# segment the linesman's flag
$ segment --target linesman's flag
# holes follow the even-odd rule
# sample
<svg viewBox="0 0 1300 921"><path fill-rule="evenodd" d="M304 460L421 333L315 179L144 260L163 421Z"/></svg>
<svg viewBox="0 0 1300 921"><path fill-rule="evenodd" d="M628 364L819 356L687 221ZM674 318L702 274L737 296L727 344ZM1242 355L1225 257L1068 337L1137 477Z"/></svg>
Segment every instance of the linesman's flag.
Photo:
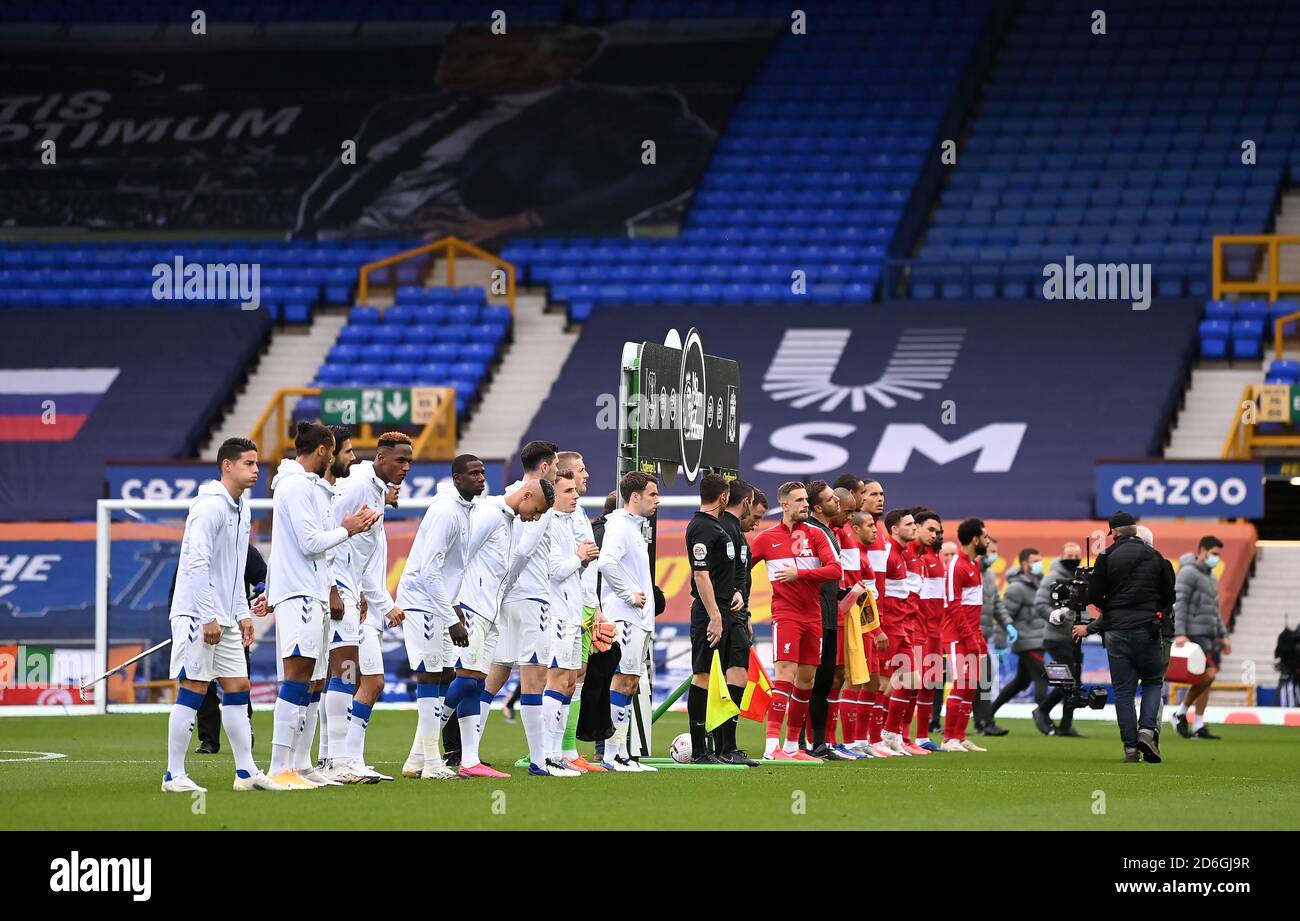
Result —
<svg viewBox="0 0 1300 921"><path fill-rule="evenodd" d="M764 721L771 702L772 685L759 659L755 650L751 648L746 687L741 701L740 716L759 722Z"/></svg>
<svg viewBox="0 0 1300 921"><path fill-rule="evenodd" d="M719 650L714 648L711 669L707 692L707 702L705 724L705 729L710 732L738 714L737 708L729 693L721 665Z"/></svg>

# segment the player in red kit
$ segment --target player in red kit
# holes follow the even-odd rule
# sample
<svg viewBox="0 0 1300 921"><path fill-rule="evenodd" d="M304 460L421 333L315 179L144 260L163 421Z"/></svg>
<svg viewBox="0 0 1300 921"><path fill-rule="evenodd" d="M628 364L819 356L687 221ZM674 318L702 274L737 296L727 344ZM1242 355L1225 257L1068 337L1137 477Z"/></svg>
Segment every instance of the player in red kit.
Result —
<svg viewBox="0 0 1300 921"><path fill-rule="evenodd" d="M886 720L882 737L885 746L896 754L915 755L929 752L905 741L902 734L904 720L915 702L917 664L914 656L913 629L918 610L916 601L921 585L919 562L906 548L915 537L915 524L910 509L893 509L883 519L889 537L885 576L885 591L882 597L880 612L883 628L889 640L882 664L882 672L887 678L889 700Z"/></svg>
<svg viewBox="0 0 1300 921"><path fill-rule="evenodd" d="M751 543L751 567L765 562L772 591L773 656L776 674L767 720L764 760L818 760L798 749L797 738L806 718L812 684L821 659L822 624L820 599L822 582L833 580L838 583L842 576L841 564L824 533L807 524L809 508L807 488L800 482L788 482L779 487L778 498L783 520L756 536ZM780 745L782 721L787 716L785 745Z"/></svg>
<svg viewBox="0 0 1300 921"><path fill-rule="evenodd" d="M929 751L939 751L940 747L928 738L935 689L943 684L942 631L946 593L946 568L939 554L944 525L936 512L919 507L912 513L917 526L913 547L919 563L922 582L919 599L919 617L913 639L920 661L920 682L916 697L916 745ZM905 734L911 722L910 717L904 724Z"/></svg>
<svg viewBox="0 0 1300 921"><path fill-rule="evenodd" d="M889 756L875 750L871 744L869 720L874 710L874 696L879 675L880 652L887 646L888 641L877 618L864 636L864 647L871 676L867 683L856 685L845 682L840 690L840 722L844 749L872 758ZM879 609L875 576L867 555L867 549L875 540L877 529L873 516L857 510L841 530L842 551L857 551L852 556L842 555L844 571L843 585L851 592L842 602L841 618L856 602L853 592L856 587L870 595ZM858 564L856 571L851 568L850 562L855 557Z"/></svg>
<svg viewBox="0 0 1300 921"><path fill-rule="evenodd" d="M979 659L986 649L980 623L983 605L983 577L979 558L985 553L984 524L980 519L973 518L962 521L958 528L959 553L952 559L947 573L945 610L942 635L953 690L946 700L943 751L953 752L986 750L966 740L966 730L978 684Z"/></svg>
<svg viewBox="0 0 1300 921"><path fill-rule="evenodd" d="M882 669L884 650L873 643L869 648L869 666L872 676L869 687L860 693L859 724L861 733L865 725L865 737L872 751L885 758L895 755L881 740L889 694ZM885 496L883 487L878 481L867 480L858 509L871 516L875 525L875 537L867 545L867 559L873 573L878 607L883 604L885 584L885 571L888 554L888 536L883 521Z"/></svg>

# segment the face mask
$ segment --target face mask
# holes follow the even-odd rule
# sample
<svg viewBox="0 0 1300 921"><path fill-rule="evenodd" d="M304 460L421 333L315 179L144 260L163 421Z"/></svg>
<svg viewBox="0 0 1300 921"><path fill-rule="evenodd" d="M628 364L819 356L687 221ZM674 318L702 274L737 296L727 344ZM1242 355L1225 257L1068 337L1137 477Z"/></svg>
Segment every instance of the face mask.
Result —
<svg viewBox="0 0 1300 921"><path fill-rule="evenodd" d="M1030 574L1037 576L1041 576L1043 573L1043 564L1041 560L1033 562L1030 568Z"/></svg>
<svg viewBox="0 0 1300 921"><path fill-rule="evenodd" d="M983 558L982 565L984 569L990 568L996 561L998 557L996 553L989 553Z"/></svg>
<svg viewBox="0 0 1300 921"><path fill-rule="evenodd" d="M1211 554L1207 556L1205 563L1211 571L1218 566L1220 562L1220 557L1216 554Z"/></svg>
<svg viewBox="0 0 1300 921"><path fill-rule="evenodd" d="M1078 567L1081 561L1077 559L1061 559L1059 561L1066 570L1072 573Z"/></svg>

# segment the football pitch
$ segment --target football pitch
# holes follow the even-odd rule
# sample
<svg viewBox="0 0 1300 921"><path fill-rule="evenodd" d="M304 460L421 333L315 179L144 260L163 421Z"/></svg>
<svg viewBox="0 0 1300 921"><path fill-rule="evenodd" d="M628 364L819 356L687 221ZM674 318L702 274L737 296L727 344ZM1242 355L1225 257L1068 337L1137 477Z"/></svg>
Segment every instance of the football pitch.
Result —
<svg viewBox="0 0 1300 921"><path fill-rule="evenodd" d="M230 788L234 766L225 743L219 755L188 755L189 774L210 791L198 797L161 794L167 715L163 714L0 719L0 830L429 829L916 829L1235 830L1300 828L1300 780L1295 761L1296 728L1221 725L1222 741L1185 740L1163 731L1164 764L1123 764L1114 723L1081 722L1088 739L1044 738L1026 721L1003 721L1012 734L991 740L973 736L988 752L811 765L771 765L744 771L663 769L656 774L534 778L512 764L526 750L522 728L493 713L482 756L513 775L509 780L408 781L280 794L235 794ZM368 732L367 760L384 772L397 776L415 730L414 711L378 711ZM665 754L672 737L686 729L685 714L668 714L656 726L656 754ZM271 713L254 714L257 762L265 769L269 751ZM743 720L741 743L751 754L762 753L761 726Z"/></svg>

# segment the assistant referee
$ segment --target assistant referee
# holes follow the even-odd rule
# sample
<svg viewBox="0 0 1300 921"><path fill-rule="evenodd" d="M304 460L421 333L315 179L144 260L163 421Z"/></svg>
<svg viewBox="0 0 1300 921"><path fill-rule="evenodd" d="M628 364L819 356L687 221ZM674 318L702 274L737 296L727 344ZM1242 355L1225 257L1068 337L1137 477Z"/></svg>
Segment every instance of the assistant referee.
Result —
<svg viewBox="0 0 1300 921"><path fill-rule="evenodd" d="M692 571L691 592L694 599L691 610L692 678L687 705L694 764L749 763L748 759L736 760L720 757L708 750L706 729L707 691L714 650L719 649L725 669L730 663L725 660L728 650L727 635L736 630L745 631L744 624L734 617L725 619L723 612L741 611L744 600L736 585L737 548L718 518L728 505L730 488L727 480L718 474L708 474L700 482L700 508L689 522L686 532L686 548Z"/></svg>

